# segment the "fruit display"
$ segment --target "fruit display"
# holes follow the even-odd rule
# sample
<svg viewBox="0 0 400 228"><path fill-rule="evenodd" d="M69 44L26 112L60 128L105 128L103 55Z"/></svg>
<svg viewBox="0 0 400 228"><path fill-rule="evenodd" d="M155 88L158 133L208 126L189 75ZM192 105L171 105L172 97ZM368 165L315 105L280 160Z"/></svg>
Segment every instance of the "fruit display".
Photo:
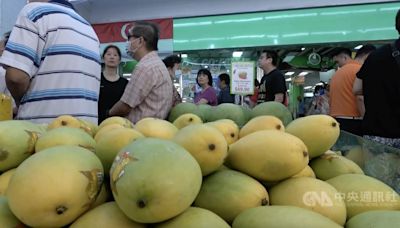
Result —
<svg viewBox="0 0 400 228"><path fill-rule="evenodd" d="M338 123L332 117L325 115L306 116L293 120L289 110L282 104L275 102L266 102L251 109L232 104L214 106L180 103L172 109L167 120L145 118L134 124L124 117L110 117L98 125L68 115L60 116L48 124L34 124L28 121L14 120L0 121L0 227L117 227L212 228L325 227L399 227L400 197L396 190L381 180L369 176L365 170L372 167L366 159L363 146L348 145L348 151L340 151L336 144L342 134ZM392 162L387 166L394 167L399 156L384 154Z"/></svg>

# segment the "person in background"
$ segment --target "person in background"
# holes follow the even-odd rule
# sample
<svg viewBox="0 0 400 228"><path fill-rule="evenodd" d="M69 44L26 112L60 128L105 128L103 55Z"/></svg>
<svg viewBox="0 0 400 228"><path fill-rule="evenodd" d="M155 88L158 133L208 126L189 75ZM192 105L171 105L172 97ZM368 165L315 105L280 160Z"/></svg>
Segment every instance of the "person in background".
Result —
<svg viewBox="0 0 400 228"><path fill-rule="evenodd" d="M300 95L298 96L297 97L298 105L297 114L297 118L304 117L305 115L305 105L304 98Z"/></svg>
<svg viewBox="0 0 400 228"><path fill-rule="evenodd" d="M307 115L325 114L329 114L329 84L327 85L323 82L321 82L322 85L316 85L314 89L314 96L311 102L310 107L306 110L308 110L306 114Z"/></svg>
<svg viewBox="0 0 400 228"><path fill-rule="evenodd" d="M393 43L382 46L368 56L358 73L353 88L354 95L364 95L365 114L362 123L364 143L363 148L365 161L364 168L365 174L377 178L392 187L395 191L400 192L400 171L399 166L400 156L399 151L391 148L400 149L400 60L397 61L395 56L399 57L398 55L400 48L400 11L398 9L395 20L395 27L399 36Z"/></svg>
<svg viewBox="0 0 400 228"><path fill-rule="evenodd" d="M333 57L334 62L337 64L338 68L340 68L352 61L352 54L350 49L346 48L338 48L334 54Z"/></svg>
<svg viewBox="0 0 400 228"><path fill-rule="evenodd" d="M217 96L216 90L212 87L212 82L213 82L211 73L209 70L205 69L200 69L197 74L196 83L201 87L201 91L195 94L194 103L197 104L206 104L214 106L218 105Z"/></svg>
<svg viewBox="0 0 400 228"><path fill-rule="evenodd" d="M223 73L218 76L219 82L218 86L220 89L220 91L217 98L218 98L218 104L225 103L234 103L235 99L235 96L232 94L230 94L230 78L228 74L224 73Z"/></svg>
<svg viewBox="0 0 400 228"><path fill-rule="evenodd" d="M330 115L336 119L340 124L341 129L357 135L362 136L361 121L363 114L362 97L356 97L353 93L353 86L356 76L356 74L359 70L369 54L377 48L371 45L365 45L358 50L354 61L351 57L351 50L344 48L340 49L334 57L334 60L340 67L332 77L330 85Z"/></svg>
<svg viewBox="0 0 400 228"><path fill-rule="evenodd" d="M165 65L157 54L159 35L159 29L154 23L146 22L137 22L130 30L128 34L127 49L127 53L139 62L133 71L130 79L121 98L109 111L108 116L119 116L126 117L134 124L143 118L150 117L162 119L166 118L172 106L172 101L173 93L171 88L173 86L167 69Z"/></svg>
<svg viewBox="0 0 400 228"><path fill-rule="evenodd" d="M261 80L260 85L258 96L258 103L269 101L275 101L286 105L287 99L287 91L285 79L283 74L277 69L278 63L278 56L277 52L269 50L264 50L259 57L258 62L258 66L264 71L264 75Z"/></svg>
<svg viewBox="0 0 400 228"><path fill-rule="evenodd" d="M180 57L176 55L171 55L163 59L163 61L168 70L172 83L172 85L175 78L175 75L180 72L180 65L182 61L181 57ZM173 86L173 107L178 104L182 102L182 100L181 96L174 85Z"/></svg>
<svg viewBox="0 0 400 228"><path fill-rule="evenodd" d="M43 1L30 1L20 12L13 28L4 52L0 59L0 64L4 65L6 70L6 80L7 86L13 97L18 108L16 119L27 120L37 123L48 123L61 115L71 115L94 123L98 122L98 103L101 69L99 47L100 43L97 36L89 22L79 15L68 1L62 0L52 1L41 0Z"/></svg>
<svg viewBox="0 0 400 228"><path fill-rule="evenodd" d="M244 104L249 108L254 108L257 104L259 88L260 85L258 80L255 77L254 82L254 91L253 95L248 95L244 97ZM234 102L238 104L241 102Z"/></svg>
<svg viewBox="0 0 400 228"><path fill-rule="evenodd" d="M104 61L104 67L101 76L100 92L98 106L98 111L99 115L98 124L100 124L103 120L107 118L107 110L111 109L114 104L119 101L123 93L128 82L128 80L120 76L118 71L121 60L121 51L116 45L110 45L105 48L103 52L102 57Z"/></svg>

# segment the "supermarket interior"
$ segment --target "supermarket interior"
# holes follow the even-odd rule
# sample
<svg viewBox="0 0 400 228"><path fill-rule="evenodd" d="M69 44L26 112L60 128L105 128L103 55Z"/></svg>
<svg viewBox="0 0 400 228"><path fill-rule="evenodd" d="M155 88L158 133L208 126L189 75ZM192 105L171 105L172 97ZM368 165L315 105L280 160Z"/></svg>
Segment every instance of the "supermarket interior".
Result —
<svg viewBox="0 0 400 228"><path fill-rule="evenodd" d="M400 0L284 0L46 0L0 0L0 227L89 227L250 228L326 228L330 227L357 228L400 228Z"/></svg>

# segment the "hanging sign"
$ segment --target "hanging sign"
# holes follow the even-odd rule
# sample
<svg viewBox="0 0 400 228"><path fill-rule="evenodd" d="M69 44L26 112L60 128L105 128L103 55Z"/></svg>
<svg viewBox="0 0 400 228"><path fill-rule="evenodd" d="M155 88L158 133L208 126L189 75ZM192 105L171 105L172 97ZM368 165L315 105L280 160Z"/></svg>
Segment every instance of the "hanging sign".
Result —
<svg viewBox="0 0 400 228"><path fill-rule="evenodd" d="M129 21L125 22L119 22L99 24L94 24L92 25L95 31L98 36L101 43L124 42L127 40L127 33L130 28L134 25L135 21ZM158 25L160 32L160 39L172 39L173 35L173 21L172 18L160 19L146 20L152 22Z"/></svg>
<svg viewBox="0 0 400 228"><path fill-rule="evenodd" d="M254 89L255 67L255 63L252 61L247 61L245 62L232 62L231 65L232 68L231 73L232 71L231 84L230 88L231 90L231 94L248 95L250 95L254 93Z"/></svg>

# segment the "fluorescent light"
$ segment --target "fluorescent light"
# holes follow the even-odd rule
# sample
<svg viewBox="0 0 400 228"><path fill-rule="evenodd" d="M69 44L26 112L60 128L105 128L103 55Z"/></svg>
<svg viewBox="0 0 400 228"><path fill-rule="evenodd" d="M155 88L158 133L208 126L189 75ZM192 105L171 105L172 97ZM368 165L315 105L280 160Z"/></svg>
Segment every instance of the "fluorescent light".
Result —
<svg viewBox="0 0 400 228"><path fill-rule="evenodd" d="M353 48L355 49L356 50L357 50L363 47L363 45L359 45Z"/></svg>
<svg viewBox="0 0 400 228"><path fill-rule="evenodd" d="M187 58L189 56L186 54L181 54L181 58Z"/></svg>
<svg viewBox="0 0 400 228"><path fill-rule="evenodd" d="M310 73L308 72L304 71L300 73L299 76L304 76Z"/></svg>
<svg viewBox="0 0 400 228"><path fill-rule="evenodd" d="M285 73L286 76L290 76L294 74L296 72L290 71Z"/></svg>
<svg viewBox="0 0 400 228"><path fill-rule="evenodd" d="M284 80L287 82L292 81L292 78L288 78Z"/></svg>
<svg viewBox="0 0 400 228"><path fill-rule="evenodd" d="M243 51L235 51L232 53L232 57L241 57L243 53Z"/></svg>
<svg viewBox="0 0 400 228"><path fill-rule="evenodd" d="M311 89L313 87L311 86L307 86L303 88L305 89L308 90L306 89Z"/></svg>

